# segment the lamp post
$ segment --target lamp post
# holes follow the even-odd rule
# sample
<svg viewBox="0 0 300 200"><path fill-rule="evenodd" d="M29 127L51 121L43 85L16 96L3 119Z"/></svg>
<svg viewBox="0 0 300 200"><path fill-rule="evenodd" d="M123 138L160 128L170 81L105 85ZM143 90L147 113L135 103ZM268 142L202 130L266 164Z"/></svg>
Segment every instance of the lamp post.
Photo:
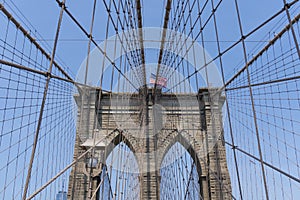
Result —
<svg viewBox="0 0 300 200"><path fill-rule="evenodd" d="M93 139L88 139L80 146L85 147L88 149L94 146L96 147L92 150L92 151L89 156L86 160L85 165L86 166L82 167L83 172L88 178L89 187L88 192L88 199L91 200L93 191L93 180L97 177L98 177L102 170L102 166L104 162L104 153L106 146L107 145L103 142L96 141Z"/></svg>

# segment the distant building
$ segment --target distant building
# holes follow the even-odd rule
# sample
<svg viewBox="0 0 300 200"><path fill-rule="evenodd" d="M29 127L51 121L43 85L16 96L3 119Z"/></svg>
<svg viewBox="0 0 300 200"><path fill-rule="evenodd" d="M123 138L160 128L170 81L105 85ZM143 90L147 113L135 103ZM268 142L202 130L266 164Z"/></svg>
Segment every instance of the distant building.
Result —
<svg viewBox="0 0 300 200"><path fill-rule="evenodd" d="M56 196L56 200L67 200L67 192L63 191L59 191L57 195Z"/></svg>

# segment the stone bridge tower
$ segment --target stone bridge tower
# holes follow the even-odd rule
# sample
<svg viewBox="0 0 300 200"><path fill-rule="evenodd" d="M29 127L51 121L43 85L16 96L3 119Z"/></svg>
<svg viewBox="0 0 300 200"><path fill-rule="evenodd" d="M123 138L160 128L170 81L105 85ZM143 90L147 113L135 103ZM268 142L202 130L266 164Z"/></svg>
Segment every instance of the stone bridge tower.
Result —
<svg viewBox="0 0 300 200"><path fill-rule="evenodd" d="M86 171L89 156L98 151L98 155L101 155L100 162L105 164L105 159L121 139L126 139L127 144L135 155L139 164L139 168L146 169L140 172L139 176L140 194L140 199L146 200L151 199L160 200L160 166L165 154L167 153L171 146L177 142L181 143L194 158L197 165L197 169L201 191L201 196L206 200L232 199L231 194L231 186L229 174L226 161L226 154L223 139L222 114L222 107L225 99L217 89L201 89L195 94L167 94L161 93L161 90L157 90L154 99L152 94L153 90L148 88L146 101L141 98L143 91L132 94L121 93L117 94L107 93L100 90L93 90L85 88L81 88L80 93L74 96L78 107L77 138L75 143L74 160L91 146L96 146L95 151L86 155L72 168L69 182L68 195L68 199L80 200L89 199L99 183L99 178L94 178L91 182L89 178L101 173L101 166L98 170L90 171ZM146 115L146 123L144 120L144 127L139 129L139 125L133 127L132 123L137 124L142 123ZM130 116L131 123L129 123L127 118L123 115ZM141 133L146 136L141 138Z"/></svg>

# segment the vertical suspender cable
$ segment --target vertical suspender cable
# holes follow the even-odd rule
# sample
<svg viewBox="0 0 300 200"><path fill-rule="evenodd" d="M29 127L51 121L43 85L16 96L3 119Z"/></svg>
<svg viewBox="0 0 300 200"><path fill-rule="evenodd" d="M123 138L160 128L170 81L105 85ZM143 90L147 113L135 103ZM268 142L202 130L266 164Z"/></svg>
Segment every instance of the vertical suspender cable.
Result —
<svg viewBox="0 0 300 200"><path fill-rule="evenodd" d="M166 35L166 30L168 27L169 18L170 14L172 0L167 0L167 5L166 5L164 21L162 33L162 38L161 43L159 56L158 60L158 64L157 69L155 82L153 92L153 96L155 99L155 92L157 87L157 83L160 69L161 61L162 63L162 58L164 50L165 41Z"/></svg>
<svg viewBox="0 0 300 200"><path fill-rule="evenodd" d="M236 172L238 183L239 192L240 196L240 199L243 200L242 190L241 186L240 175L237 160L236 149L234 148L235 144L235 142L233 134L232 124L230 112L229 105L227 97L227 93L225 89L224 96L225 94L226 108L228 115L228 117L229 129L231 137L231 141L233 145L232 151L233 151L234 160ZM219 58L220 62L220 66L221 70L222 78L223 85L225 85L225 79L224 70L221 53L218 30L217 25L216 16L214 12L213 14L214 24L216 36L218 50L218 54L221 56ZM213 9L214 9L214 5L213 0L211 0L212 8Z"/></svg>
<svg viewBox="0 0 300 200"><path fill-rule="evenodd" d="M237 0L235 0L235 5L238 18L239 28L240 28L241 40L243 48L244 59L246 64L246 68L247 76L248 83L250 96L252 109L253 115L253 120L254 122L256 135L258 148L260 160L262 174L263 178L265 193L266 199L269 200L268 188L267 185L266 174L264 166L262 151L261 146L260 136L258 128L258 124L256 115L256 111L255 106L253 94L251 83L250 73L249 71L247 57L246 49L245 40L243 32L241 19L238 5Z"/></svg>
<svg viewBox="0 0 300 200"><path fill-rule="evenodd" d="M292 20L290 14L289 10L290 6L291 5L287 3L286 0L283 0L284 6L284 10L285 8L286 13L291 29L295 45L295 46L297 50L299 60L300 58L300 49L298 43L296 34L294 29Z"/></svg>
<svg viewBox="0 0 300 200"><path fill-rule="evenodd" d="M31 176L32 168L34 160L37 145L39 137L40 129L42 121L43 115L43 113L47 97L48 87L49 89L49 83L51 78L51 74L54 61L55 54L58 41L59 34L62 20L63 14L65 7L65 1L67 0L63 0L60 4L61 8L57 27L54 44L50 62L48 73L44 90L42 102L40 110L39 117L33 144L31 156L28 168L28 171L22 199L25 200L26 198L30 180Z"/></svg>

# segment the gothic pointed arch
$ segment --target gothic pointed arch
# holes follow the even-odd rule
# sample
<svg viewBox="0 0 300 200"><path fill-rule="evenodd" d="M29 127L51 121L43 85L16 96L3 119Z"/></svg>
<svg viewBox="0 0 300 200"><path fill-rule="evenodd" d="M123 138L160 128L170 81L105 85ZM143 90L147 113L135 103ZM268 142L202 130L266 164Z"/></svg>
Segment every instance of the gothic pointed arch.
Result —
<svg viewBox="0 0 300 200"><path fill-rule="evenodd" d="M100 200L123 199L139 199L140 192L139 189L139 169L138 162L134 153L133 148L130 143L123 134L120 133L112 139L111 144L108 145L107 155L106 155L104 164L100 175L98 198Z"/></svg>
<svg viewBox="0 0 300 200"><path fill-rule="evenodd" d="M183 137L179 134L172 143L170 143L162 160L160 168L160 173L161 177L160 184L160 200L171 199L203 199L203 191L202 182L200 181L201 175L201 168L200 163L195 152L191 146L187 144Z"/></svg>

